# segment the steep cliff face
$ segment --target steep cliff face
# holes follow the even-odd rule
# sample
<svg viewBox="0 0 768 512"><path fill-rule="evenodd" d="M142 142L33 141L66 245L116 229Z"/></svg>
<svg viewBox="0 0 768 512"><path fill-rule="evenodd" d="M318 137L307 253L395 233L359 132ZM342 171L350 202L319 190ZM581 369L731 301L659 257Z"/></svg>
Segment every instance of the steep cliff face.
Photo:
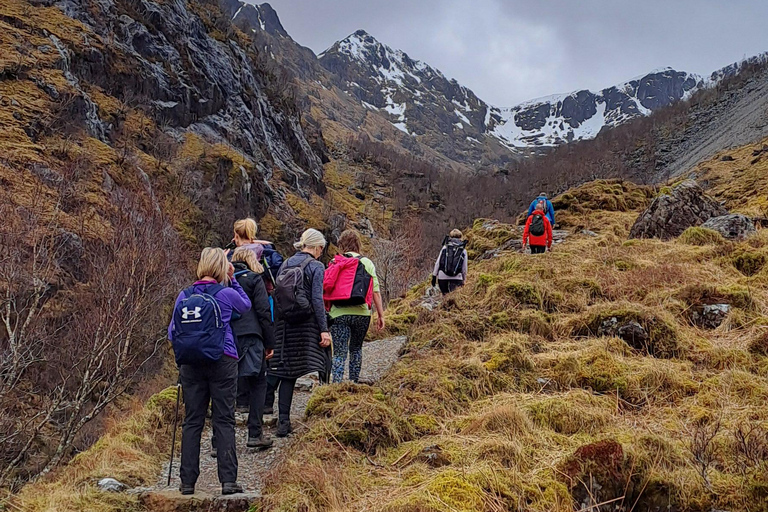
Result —
<svg viewBox="0 0 768 512"><path fill-rule="evenodd" d="M88 0L63 0L55 4L67 15L81 22L108 43L103 49L86 45L87 59L75 55L70 64L75 75L115 97L148 109L151 116L177 134L192 133L225 141L252 159L262 178L270 180L274 166L284 172L288 181L303 184L317 183L322 177L321 162L303 133L296 110L287 103L277 104L269 95L269 85L257 72L264 58L249 50L245 41L231 30L225 20L216 18L215 3L190 4L180 0L165 3L137 0L92 2ZM206 27L205 18L215 26Z"/></svg>
<svg viewBox="0 0 768 512"><path fill-rule="evenodd" d="M163 312L188 274L185 270L201 246L222 244L237 216L269 214L276 234L304 203L298 196L314 197L323 192L323 148L313 127L302 123L301 110L247 36L234 28L215 2L127 0L7 0L0 3L0 218L0 294L3 298L0 327L0 409L6 412L0 420L0 486L13 486L54 467L93 438L82 434L117 397L133 391L162 364Z"/></svg>

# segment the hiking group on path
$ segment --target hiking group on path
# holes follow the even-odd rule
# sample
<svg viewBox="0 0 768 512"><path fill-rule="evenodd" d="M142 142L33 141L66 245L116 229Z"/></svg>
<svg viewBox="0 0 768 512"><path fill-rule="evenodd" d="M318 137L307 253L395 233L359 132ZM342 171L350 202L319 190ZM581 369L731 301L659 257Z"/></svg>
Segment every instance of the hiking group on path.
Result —
<svg viewBox="0 0 768 512"><path fill-rule="evenodd" d="M377 330L385 329L384 308L375 264L361 253L361 236L354 230L343 231L337 243L339 251L326 267L319 261L328 244L322 232L308 228L294 245L297 252L285 261L271 242L256 239L258 224L251 218L236 221L232 242L224 249L208 247L202 250L197 268L197 282L178 293L167 335L173 346L185 409L181 442L180 492L185 495L194 494L199 475L201 440L209 407L213 432L211 456L217 458L218 476L224 496L244 492L237 480L238 466L235 430L235 409L248 409L247 449L267 449L274 443L263 434L263 414L273 412L276 394L278 417L276 436L287 437L292 431L290 412L297 378L316 372L323 383L342 381L348 360L350 381L359 382L363 345L375 309ZM444 240L432 274L432 286L438 285L444 295L465 284L468 270L467 241L456 228ZM523 247L529 244L533 255L551 249L554 209L543 193L530 206L523 237Z"/></svg>
<svg viewBox="0 0 768 512"><path fill-rule="evenodd" d="M362 361L362 347L375 309L377 330L385 329L384 312L379 282L373 262L360 254L361 242L357 231L344 231L338 241L340 251L326 268L319 260L327 246L326 238L316 229L307 229L295 245L297 252L284 262L270 242L256 239L257 225L252 218L235 222L233 242L226 249L206 248L202 251L197 269L197 281L178 295L168 331L178 367L185 410L181 443L180 493L193 495L199 475L201 439L209 406L213 433L211 455L217 458L218 474L224 495L244 492L237 482L238 463L235 442L235 408L248 408L248 449L267 449L274 443L264 435L262 419L265 411L271 412L277 394L278 420L276 436L286 438L292 431L290 413L296 379L316 371L323 382L342 380L348 355L350 380L358 382Z"/></svg>

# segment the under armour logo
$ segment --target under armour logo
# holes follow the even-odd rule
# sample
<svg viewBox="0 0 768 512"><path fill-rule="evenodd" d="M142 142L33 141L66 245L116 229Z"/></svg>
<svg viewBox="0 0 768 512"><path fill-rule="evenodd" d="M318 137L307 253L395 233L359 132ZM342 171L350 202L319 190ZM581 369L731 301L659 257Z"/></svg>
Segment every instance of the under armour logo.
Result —
<svg viewBox="0 0 768 512"><path fill-rule="evenodd" d="M186 320L188 319L190 315L194 315L194 319L199 319L201 316L201 307L195 307L193 311L188 311L190 310L186 307L185 306L182 310L182 319Z"/></svg>

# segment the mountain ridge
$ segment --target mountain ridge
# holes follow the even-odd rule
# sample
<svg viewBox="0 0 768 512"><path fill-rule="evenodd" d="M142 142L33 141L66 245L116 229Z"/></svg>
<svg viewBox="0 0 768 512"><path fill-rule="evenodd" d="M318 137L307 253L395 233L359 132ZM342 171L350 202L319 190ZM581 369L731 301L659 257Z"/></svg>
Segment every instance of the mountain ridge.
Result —
<svg viewBox="0 0 768 512"><path fill-rule="evenodd" d="M392 49L361 28L317 55L322 65L346 79L346 90L367 104L396 115L394 124L405 133L420 135L419 123L415 121L413 129L408 126L404 103L395 104L390 99L400 91L401 100L409 91L413 94L411 111L415 110L424 91L415 86L423 81L419 73L436 74L454 87L446 92L445 99L451 102L457 97L461 100L466 97L472 100L453 103L459 110L447 108L448 114L454 114L454 126L463 129L469 125L481 135L494 137L513 152L533 148L555 146L572 141L592 139L605 127L611 128L678 102L687 100L697 91L714 86L723 79L733 75L745 64L768 62L768 52L741 61L712 72L708 77L664 67L596 91L582 89L530 99L510 107L500 107L486 102L454 78L450 79L427 63L412 58L401 50ZM361 87L360 80L349 80L350 76L358 79L360 67L369 69L383 87L379 90ZM380 97L388 98L387 104L381 104ZM379 102L371 102L365 98L378 98ZM439 128L446 130L447 124Z"/></svg>

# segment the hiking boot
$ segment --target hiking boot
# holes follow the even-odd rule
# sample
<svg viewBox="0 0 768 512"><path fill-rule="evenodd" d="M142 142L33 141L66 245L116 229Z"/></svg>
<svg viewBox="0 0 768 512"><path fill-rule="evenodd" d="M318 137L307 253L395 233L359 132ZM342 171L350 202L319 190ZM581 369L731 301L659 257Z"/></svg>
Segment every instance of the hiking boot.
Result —
<svg viewBox="0 0 768 512"><path fill-rule="evenodd" d="M184 484L182 483L179 488L180 493L183 495L193 495L195 492L195 486L193 485Z"/></svg>
<svg viewBox="0 0 768 512"><path fill-rule="evenodd" d="M277 431L275 435L278 437L282 438L286 437L293 432L290 420L279 420Z"/></svg>
<svg viewBox="0 0 768 512"><path fill-rule="evenodd" d="M222 495L229 495L243 493L244 491L243 487L238 483L234 482L222 483Z"/></svg>
<svg viewBox="0 0 768 512"><path fill-rule="evenodd" d="M257 437L253 437L249 436L246 445L249 448L253 448L261 450L268 449L273 445L273 440L266 438L262 435Z"/></svg>

